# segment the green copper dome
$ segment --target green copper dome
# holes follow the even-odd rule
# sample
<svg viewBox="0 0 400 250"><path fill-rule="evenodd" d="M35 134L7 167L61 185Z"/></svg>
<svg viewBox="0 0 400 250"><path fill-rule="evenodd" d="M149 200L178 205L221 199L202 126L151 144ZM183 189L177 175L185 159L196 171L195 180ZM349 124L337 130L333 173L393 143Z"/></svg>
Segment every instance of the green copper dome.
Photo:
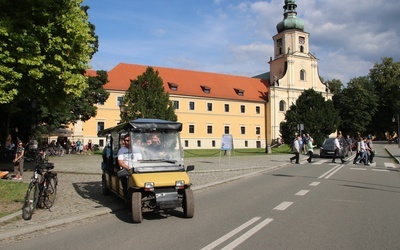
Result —
<svg viewBox="0 0 400 250"><path fill-rule="evenodd" d="M282 32L286 30L294 29L298 29L304 31L304 24L302 20L298 18L297 17L297 10L296 12L297 5L294 0L285 0L284 11L284 19L280 22L276 26L278 33Z"/></svg>

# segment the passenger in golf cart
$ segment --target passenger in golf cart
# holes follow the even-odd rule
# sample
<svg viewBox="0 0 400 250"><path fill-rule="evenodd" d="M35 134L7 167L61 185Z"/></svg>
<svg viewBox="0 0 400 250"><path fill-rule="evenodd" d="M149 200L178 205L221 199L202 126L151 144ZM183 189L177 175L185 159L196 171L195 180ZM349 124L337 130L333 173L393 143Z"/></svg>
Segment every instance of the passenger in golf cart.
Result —
<svg viewBox="0 0 400 250"><path fill-rule="evenodd" d="M107 142L103 153L102 174L102 188L104 194L114 193L132 204L132 214L134 222L142 222L142 212L165 210L169 210L182 207L184 212L184 217L189 218L193 217L194 209L194 203L190 180L187 172L193 170L195 166L189 166L185 169L183 158L183 152L180 140L181 123L155 119L136 119L99 132L99 136L106 136Z"/></svg>

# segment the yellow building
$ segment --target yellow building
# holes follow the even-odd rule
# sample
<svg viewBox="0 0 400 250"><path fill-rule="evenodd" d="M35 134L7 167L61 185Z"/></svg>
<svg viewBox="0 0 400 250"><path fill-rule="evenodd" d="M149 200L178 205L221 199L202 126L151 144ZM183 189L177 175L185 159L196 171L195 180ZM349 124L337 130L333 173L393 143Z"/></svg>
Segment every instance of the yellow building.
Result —
<svg viewBox="0 0 400 250"><path fill-rule="evenodd" d="M309 33L305 32L303 22L297 18L296 5L295 0L285 0L284 11L284 19L277 26L278 33L273 37L274 43L274 57L270 59L270 71L252 78L246 77L152 66L163 80L164 86L175 106L179 122L183 123L183 130L181 134L183 147L187 149L221 148L222 134L232 134L235 148L265 148L280 138L280 124L284 119L285 113L301 94L306 89L312 88L316 91L322 93L328 99L332 98L326 87L321 81L318 74L318 59L309 52ZM97 116L86 122L79 122L70 127L73 131L73 140L81 139L86 144L90 138L94 144L104 145L104 138L97 138L97 132L101 129L115 126L120 120L119 102L130 85L130 80L135 79L145 71L148 66L121 63L108 72L109 82L104 87L110 94L109 99L103 104L98 106Z"/></svg>
<svg viewBox="0 0 400 250"><path fill-rule="evenodd" d="M182 138L182 143L185 148L220 148L223 134L232 134L235 148L265 148L265 99L267 88L264 82L260 79L212 73L160 67L153 67L163 80L164 88L169 94L174 106L179 122L183 123ZM147 66L121 63L108 72L109 81L105 86L110 95L107 101L102 105L98 104L97 116L86 122L78 122L71 128L74 132L74 140L81 139L86 143L90 138L94 144L104 145L103 138L97 138L98 130L114 126L120 122L120 110L119 105L125 92L130 87L130 81L145 72Z"/></svg>

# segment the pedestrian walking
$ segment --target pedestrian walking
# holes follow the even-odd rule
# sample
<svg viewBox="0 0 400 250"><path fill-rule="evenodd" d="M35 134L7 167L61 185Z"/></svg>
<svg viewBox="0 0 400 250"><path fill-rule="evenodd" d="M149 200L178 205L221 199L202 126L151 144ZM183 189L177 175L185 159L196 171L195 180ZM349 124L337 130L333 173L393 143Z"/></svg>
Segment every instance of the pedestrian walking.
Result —
<svg viewBox="0 0 400 250"><path fill-rule="evenodd" d="M361 139L362 141L361 137L359 137L356 145L356 154L353 161L353 164L357 164L360 159L361 153Z"/></svg>
<svg viewBox="0 0 400 250"><path fill-rule="evenodd" d="M369 162L372 163L373 163L373 160L375 156L375 151L373 143L373 138L370 134L368 137L367 147L368 146L370 151L369 152Z"/></svg>
<svg viewBox="0 0 400 250"><path fill-rule="evenodd" d="M293 143L293 145L292 149L294 154L295 154L294 156L290 158L291 163L293 163L293 160L295 160L295 163L298 164L299 164L300 145L301 138L300 134L299 136L297 136Z"/></svg>
<svg viewBox="0 0 400 250"><path fill-rule="evenodd" d="M348 148L346 156L347 158L348 156L349 151L351 156L352 154L352 143L353 145L352 140L350 136L351 135L347 135L346 141L347 145L347 150Z"/></svg>
<svg viewBox="0 0 400 250"><path fill-rule="evenodd" d="M346 162L345 161L343 155L343 150L340 144L339 140L341 139L341 135L339 134L338 134L334 141L334 154L333 158L332 163L336 163L335 161L336 157L339 157L342 163Z"/></svg>
<svg viewBox="0 0 400 250"><path fill-rule="evenodd" d="M312 162L313 152L314 145L313 144L313 138L307 134L307 147L309 158L306 160L310 163Z"/></svg>
<svg viewBox="0 0 400 250"><path fill-rule="evenodd" d="M14 164L14 171L15 177L12 179L15 180L22 180L23 173L24 157L24 149L23 144L21 140L19 140L18 143L15 154L13 162Z"/></svg>

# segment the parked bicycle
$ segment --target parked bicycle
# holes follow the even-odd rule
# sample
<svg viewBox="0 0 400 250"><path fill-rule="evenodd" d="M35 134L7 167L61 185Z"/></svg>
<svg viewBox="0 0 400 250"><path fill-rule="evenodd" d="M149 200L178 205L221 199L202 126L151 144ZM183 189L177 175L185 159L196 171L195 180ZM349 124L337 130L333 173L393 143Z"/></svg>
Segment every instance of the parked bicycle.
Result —
<svg viewBox="0 0 400 250"><path fill-rule="evenodd" d="M22 210L22 217L26 220L30 220L36 208L45 208L50 209L53 205L55 201L56 197L58 181L57 174L56 172L50 170L54 169L54 164L47 161L46 155L44 151L40 151L37 156L35 160L35 169L25 196L24 203Z"/></svg>

